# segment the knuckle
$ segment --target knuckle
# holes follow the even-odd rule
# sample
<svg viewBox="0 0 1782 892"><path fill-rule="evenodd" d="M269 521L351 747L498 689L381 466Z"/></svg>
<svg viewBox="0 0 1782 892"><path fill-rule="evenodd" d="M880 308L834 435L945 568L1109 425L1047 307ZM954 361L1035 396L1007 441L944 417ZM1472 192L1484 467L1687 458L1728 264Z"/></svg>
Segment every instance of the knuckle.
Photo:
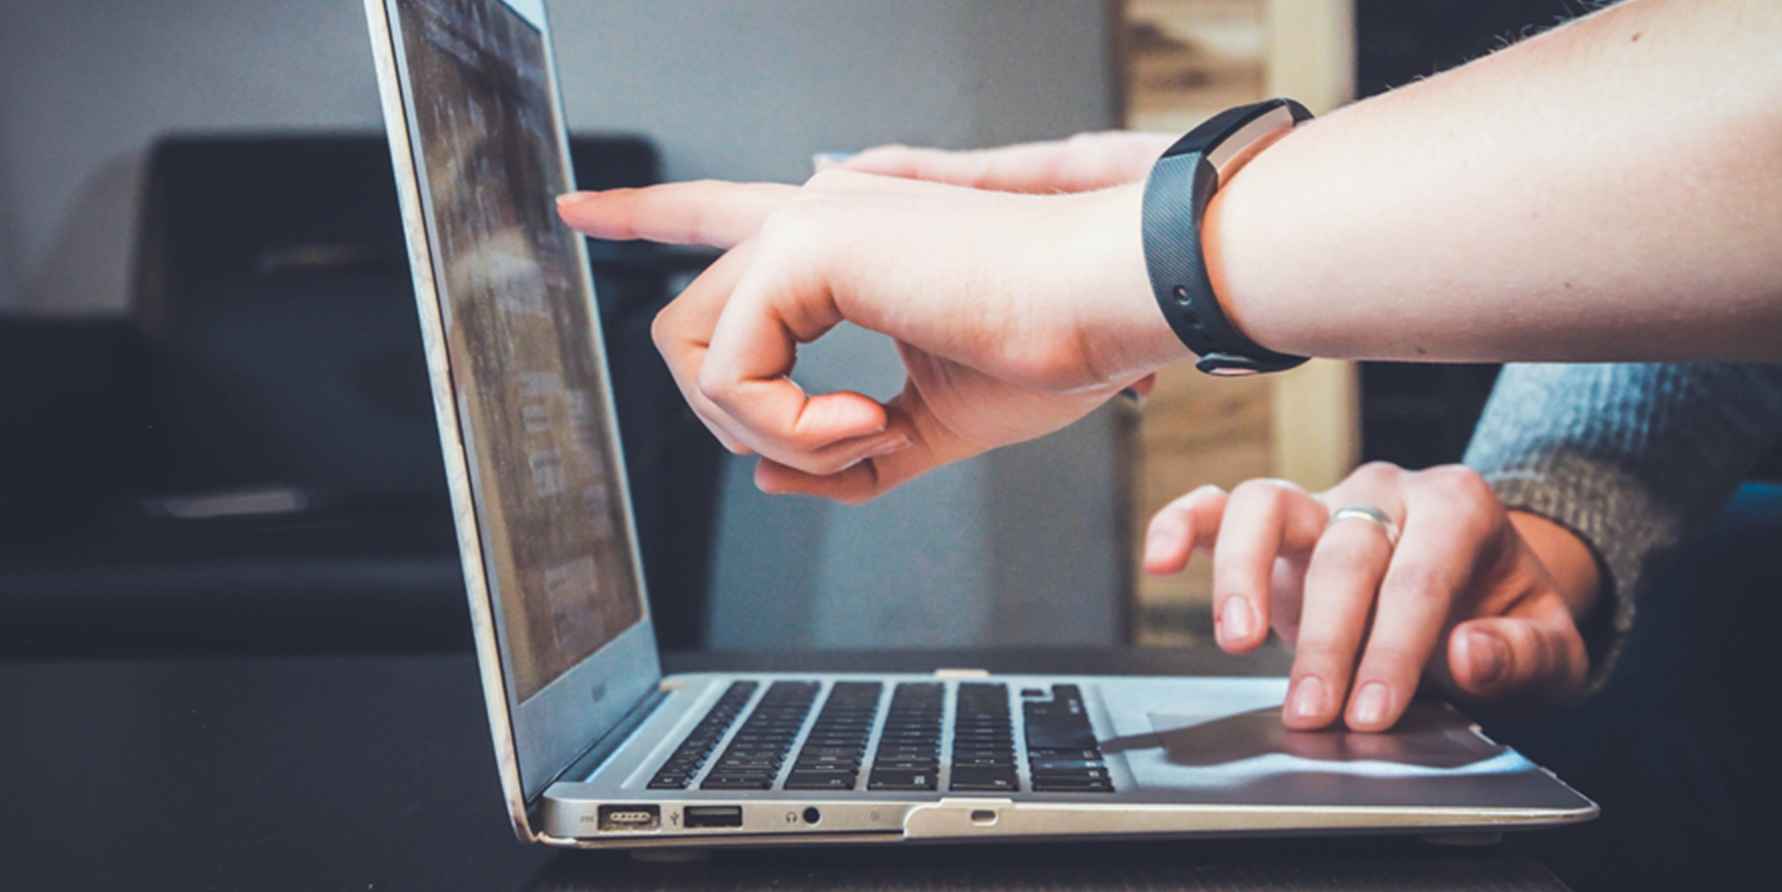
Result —
<svg viewBox="0 0 1782 892"><path fill-rule="evenodd" d="M1432 492L1441 497L1458 502L1472 505L1493 503L1497 501L1496 495L1480 474L1473 469L1460 465L1446 465L1422 471L1423 482Z"/></svg>
<svg viewBox="0 0 1782 892"><path fill-rule="evenodd" d="M1413 600L1446 603L1452 599L1449 579L1442 569L1432 564L1421 562L1405 562L1391 565L1383 585L1398 594Z"/></svg>
<svg viewBox="0 0 1782 892"><path fill-rule="evenodd" d="M708 364L700 369L696 382L696 387L700 395L704 397L716 406L727 411L734 402L736 384L721 374L713 364Z"/></svg>
<svg viewBox="0 0 1782 892"><path fill-rule="evenodd" d="M1173 500L1157 512L1156 517L1161 517L1167 514L1188 518L1193 516L1197 506L1223 495L1223 490L1214 485L1203 485Z"/></svg>
<svg viewBox="0 0 1782 892"><path fill-rule="evenodd" d="M1255 501L1271 506L1278 505L1285 500L1286 492L1272 481L1264 479L1251 479L1238 484L1231 492L1231 496L1234 500Z"/></svg>
<svg viewBox="0 0 1782 892"><path fill-rule="evenodd" d="M652 341L659 353L667 357L672 341L672 335L674 328L674 318L675 304L671 302L657 313L652 320L650 331Z"/></svg>
<svg viewBox="0 0 1782 892"><path fill-rule="evenodd" d="M1376 486L1382 486L1389 485L1395 482L1402 471L1398 466L1389 462L1375 460L1362 465L1353 472L1349 479L1356 482Z"/></svg>
<svg viewBox="0 0 1782 892"><path fill-rule="evenodd" d="M801 197L779 208L765 218L756 237L756 255L754 263L771 268L777 260L783 261L789 257L799 257L807 261L813 252L825 244L825 226L818 218L822 211L821 203L805 197Z"/></svg>
<svg viewBox="0 0 1782 892"><path fill-rule="evenodd" d="M1342 647L1335 642L1312 636L1310 630L1302 628L1298 644L1295 649L1295 669L1302 665L1309 668L1316 674L1324 675L1340 669L1346 675L1346 667L1353 664L1355 654L1352 649Z"/></svg>
<svg viewBox="0 0 1782 892"><path fill-rule="evenodd" d="M1315 567L1311 569L1321 578L1327 581L1331 576L1351 579L1362 578L1377 579L1382 562L1377 549L1372 553L1354 544L1332 544L1318 550L1314 557ZM1384 545L1383 539L1374 533L1369 539Z"/></svg>
<svg viewBox="0 0 1782 892"><path fill-rule="evenodd" d="M819 192L836 191L846 188L865 174L842 167L831 167L814 174L804 183L807 190Z"/></svg>
<svg viewBox="0 0 1782 892"><path fill-rule="evenodd" d="M762 221L756 236L756 251L757 257L769 252L780 245L781 241L787 239L796 240L801 226L801 219L809 202L801 196L768 214Z"/></svg>
<svg viewBox="0 0 1782 892"><path fill-rule="evenodd" d="M1409 679L1414 679L1421 675L1428 658L1428 654L1402 644L1376 641L1369 643L1364 660L1366 675L1389 683Z"/></svg>

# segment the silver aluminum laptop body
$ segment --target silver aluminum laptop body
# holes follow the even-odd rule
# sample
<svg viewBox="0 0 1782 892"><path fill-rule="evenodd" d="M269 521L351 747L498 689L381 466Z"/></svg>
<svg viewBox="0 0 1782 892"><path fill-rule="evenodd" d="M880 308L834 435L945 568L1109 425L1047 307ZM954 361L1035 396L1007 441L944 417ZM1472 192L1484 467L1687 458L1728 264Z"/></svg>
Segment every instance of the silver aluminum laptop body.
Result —
<svg viewBox="0 0 1782 892"><path fill-rule="evenodd" d="M1590 820L1597 806L1442 705L1418 703L1391 735L1288 732L1279 725L1285 679L998 676L944 670L933 675L699 674L662 678L645 596L585 245L555 218L553 197L573 187L544 0L365 0L497 759L513 825L520 839L579 848L1262 833L1487 832Z"/></svg>

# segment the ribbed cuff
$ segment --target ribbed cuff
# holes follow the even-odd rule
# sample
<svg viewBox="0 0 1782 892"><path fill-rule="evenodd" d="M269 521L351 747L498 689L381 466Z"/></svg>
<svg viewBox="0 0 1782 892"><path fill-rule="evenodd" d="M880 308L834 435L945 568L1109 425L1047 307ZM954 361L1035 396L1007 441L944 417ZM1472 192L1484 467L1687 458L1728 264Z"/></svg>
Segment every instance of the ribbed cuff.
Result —
<svg viewBox="0 0 1782 892"><path fill-rule="evenodd" d="M1590 674L1580 699L1596 692L1610 675L1634 622L1637 598L1650 573L1644 561L1671 551L1679 535L1673 515L1660 510L1640 482L1618 469L1573 454L1561 453L1535 457L1514 466L1481 472L1507 509L1535 514L1555 522L1577 535L1598 561L1603 587L1594 610L1578 624L1590 657Z"/></svg>

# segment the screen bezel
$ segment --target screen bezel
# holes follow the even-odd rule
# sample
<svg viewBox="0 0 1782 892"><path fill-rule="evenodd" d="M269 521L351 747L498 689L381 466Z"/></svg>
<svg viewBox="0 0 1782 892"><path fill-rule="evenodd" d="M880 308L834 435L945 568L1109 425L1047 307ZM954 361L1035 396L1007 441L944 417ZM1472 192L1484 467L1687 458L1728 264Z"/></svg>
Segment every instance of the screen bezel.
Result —
<svg viewBox="0 0 1782 892"><path fill-rule="evenodd" d="M450 312L438 284L444 278L434 246L437 233L420 140L397 0L365 0L408 246L421 327L473 623L478 661L502 779L516 831L524 840L536 839L526 809L560 773L619 721L656 687L661 677L606 358L585 243L575 238L575 280L596 333L592 339L606 424L604 442L618 471L615 490L621 503L641 619L525 701L516 700L500 600L490 577L474 489L474 440L462 419L448 355L445 322ZM542 0L498 0L541 33L557 154L573 178L553 46Z"/></svg>

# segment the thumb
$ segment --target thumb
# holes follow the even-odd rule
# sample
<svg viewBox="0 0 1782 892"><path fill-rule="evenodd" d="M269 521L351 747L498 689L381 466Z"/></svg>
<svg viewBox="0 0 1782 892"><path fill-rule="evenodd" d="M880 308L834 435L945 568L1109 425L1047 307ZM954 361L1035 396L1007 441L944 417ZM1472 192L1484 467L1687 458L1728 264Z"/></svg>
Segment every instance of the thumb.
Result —
<svg viewBox="0 0 1782 892"><path fill-rule="evenodd" d="M1549 610L1533 616L1512 616L1471 620L1457 625L1449 636L1448 667L1455 686L1462 693L1484 699L1521 702L1531 706L1553 706L1572 700L1582 689L1588 673L1588 659L1583 642L1569 614L1562 607L1556 614Z"/></svg>

